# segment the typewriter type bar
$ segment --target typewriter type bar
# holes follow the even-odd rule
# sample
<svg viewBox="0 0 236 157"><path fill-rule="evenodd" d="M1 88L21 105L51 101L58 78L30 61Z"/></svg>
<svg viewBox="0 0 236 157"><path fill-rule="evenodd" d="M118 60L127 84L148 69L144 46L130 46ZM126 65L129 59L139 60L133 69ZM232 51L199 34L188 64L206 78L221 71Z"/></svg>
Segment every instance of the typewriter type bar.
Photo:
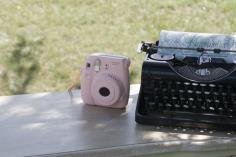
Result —
<svg viewBox="0 0 236 157"><path fill-rule="evenodd" d="M213 82L205 83L190 81L176 74L170 67L166 61L153 61L147 55L142 68L142 74L140 91L138 99L135 118L138 123L150 125L180 126L185 127L192 127L225 130L236 130L236 72L231 73L231 74L223 79Z"/></svg>

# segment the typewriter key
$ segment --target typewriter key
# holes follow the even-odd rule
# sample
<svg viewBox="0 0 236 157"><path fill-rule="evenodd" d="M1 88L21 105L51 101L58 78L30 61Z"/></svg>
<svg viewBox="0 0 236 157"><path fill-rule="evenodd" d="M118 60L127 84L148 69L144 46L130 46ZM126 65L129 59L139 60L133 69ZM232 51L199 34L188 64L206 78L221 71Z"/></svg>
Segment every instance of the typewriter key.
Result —
<svg viewBox="0 0 236 157"><path fill-rule="evenodd" d="M221 107L216 108L218 109L218 113L222 115L223 113L224 115L224 109L225 108Z"/></svg>
<svg viewBox="0 0 236 157"><path fill-rule="evenodd" d="M158 105L158 110L161 111L165 108L164 107L163 103L159 102Z"/></svg>
<svg viewBox="0 0 236 157"><path fill-rule="evenodd" d="M235 104L236 102L236 98L235 97L231 97L231 99L230 99L233 104Z"/></svg>
<svg viewBox="0 0 236 157"><path fill-rule="evenodd" d="M151 102L153 101L149 102L148 101L148 106L149 110L154 110L155 108L155 102Z"/></svg>
<svg viewBox="0 0 236 157"><path fill-rule="evenodd" d="M204 98L206 99L210 99L210 92L206 91L204 93Z"/></svg>
<svg viewBox="0 0 236 157"><path fill-rule="evenodd" d="M200 98L198 98L196 102L197 106L200 107L202 106L203 102L204 101Z"/></svg>
<svg viewBox="0 0 236 157"><path fill-rule="evenodd" d="M168 96L164 96L163 99L163 103L168 103L169 97Z"/></svg>
<svg viewBox="0 0 236 157"><path fill-rule="evenodd" d="M171 89L170 92L171 92L171 96L174 96L172 97L176 96L176 90L175 89Z"/></svg>
<svg viewBox="0 0 236 157"><path fill-rule="evenodd" d="M188 90L187 92L187 96L191 98L193 95L193 90Z"/></svg>
<svg viewBox="0 0 236 157"><path fill-rule="evenodd" d="M166 104L166 109L169 110L173 109L172 108L172 105L169 103Z"/></svg>
<svg viewBox="0 0 236 157"><path fill-rule="evenodd" d="M202 111L205 112L206 112L207 109L205 105L202 105L201 108Z"/></svg>
<svg viewBox="0 0 236 157"><path fill-rule="evenodd" d="M222 92L221 94L222 96L222 100L223 102L227 101L227 93L226 92Z"/></svg>
<svg viewBox="0 0 236 157"><path fill-rule="evenodd" d="M196 106L194 104L194 98L189 98L188 101L189 106L194 110L196 109Z"/></svg>
<svg viewBox="0 0 236 157"><path fill-rule="evenodd" d="M232 116L234 114L234 110L231 108L226 111L228 111L228 115Z"/></svg>
<svg viewBox="0 0 236 157"><path fill-rule="evenodd" d="M163 84L164 82L161 80L159 80L158 82L158 86L161 90L163 86Z"/></svg>
<svg viewBox="0 0 236 157"><path fill-rule="evenodd" d="M215 99L217 100L214 100L215 107L220 107L220 105L221 105L219 100Z"/></svg>
<svg viewBox="0 0 236 157"><path fill-rule="evenodd" d="M202 92L201 91L197 91L195 92L196 96L196 99L200 99L202 96Z"/></svg>
<svg viewBox="0 0 236 157"><path fill-rule="evenodd" d="M177 97L173 97L171 98L172 100L172 104L176 104L177 102Z"/></svg>
<svg viewBox="0 0 236 157"><path fill-rule="evenodd" d="M231 93L230 96L232 97L236 97L236 93Z"/></svg>
<svg viewBox="0 0 236 157"><path fill-rule="evenodd" d="M223 91L223 87L225 86L222 85L218 85L218 91L221 93Z"/></svg>
<svg viewBox="0 0 236 157"><path fill-rule="evenodd" d="M225 109L226 109L230 107L231 107L229 102L225 101L223 101L223 105Z"/></svg>
<svg viewBox="0 0 236 157"><path fill-rule="evenodd" d="M179 95L180 97L184 97L184 90L180 89L179 91Z"/></svg>
<svg viewBox="0 0 236 157"><path fill-rule="evenodd" d="M201 86L201 90L204 91L206 86L208 85L201 83L200 86Z"/></svg>
<svg viewBox="0 0 236 157"><path fill-rule="evenodd" d="M184 106L183 104L183 109L187 110L186 111L190 108L189 107L186 103Z"/></svg>
<svg viewBox="0 0 236 157"><path fill-rule="evenodd" d="M212 84L209 84L211 94L212 93L216 90L215 89L216 85Z"/></svg>
<svg viewBox="0 0 236 157"><path fill-rule="evenodd" d="M188 99L189 105L193 105L194 101L194 98L190 98Z"/></svg>
<svg viewBox="0 0 236 157"><path fill-rule="evenodd" d="M175 82L176 86L177 91L180 87L181 85L181 82Z"/></svg>
<svg viewBox="0 0 236 157"><path fill-rule="evenodd" d="M196 105L193 105L191 106L192 112L198 112L198 109Z"/></svg>
<svg viewBox="0 0 236 157"><path fill-rule="evenodd" d="M185 105L185 98L183 97L180 98L180 103L182 106Z"/></svg>
<svg viewBox="0 0 236 157"><path fill-rule="evenodd" d="M231 93L232 88L233 87L228 85L227 88L227 92L230 93Z"/></svg>
<svg viewBox="0 0 236 157"><path fill-rule="evenodd" d="M187 91L190 87L191 84L188 82L184 82L184 89Z"/></svg>
<svg viewBox="0 0 236 157"><path fill-rule="evenodd" d="M181 109L181 106L178 104L174 104L175 110L177 110L177 111Z"/></svg>
<svg viewBox="0 0 236 157"><path fill-rule="evenodd" d="M207 109L207 110L211 112L211 109L209 108L213 107L212 102L210 99L208 99L205 101L205 105Z"/></svg>
<svg viewBox="0 0 236 157"><path fill-rule="evenodd" d="M164 95L168 94L168 89L166 88L162 88L162 94Z"/></svg>
<svg viewBox="0 0 236 157"><path fill-rule="evenodd" d="M193 91L196 91L198 88L199 84L197 83L192 83L192 87Z"/></svg>
<svg viewBox="0 0 236 157"><path fill-rule="evenodd" d="M169 90L170 89L172 88L172 82L170 80L167 85Z"/></svg>
<svg viewBox="0 0 236 157"><path fill-rule="evenodd" d="M214 112L215 108L212 106L209 107L210 112Z"/></svg>
<svg viewBox="0 0 236 157"><path fill-rule="evenodd" d="M219 95L219 93L217 92L213 92L213 99L216 100L218 99Z"/></svg>
<svg viewBox="0 0 236 157"><path fill-rule="evenodd" d="M161 97L157 96L154 97L154 102L156 103L160 101Z"/></svg>
<svg viewBox="0 0 236 157"><path fill-rule="evenodd" d="M154 88L154 90L155 94L159 94L160 93L160 89L158 88Z"/></svg>

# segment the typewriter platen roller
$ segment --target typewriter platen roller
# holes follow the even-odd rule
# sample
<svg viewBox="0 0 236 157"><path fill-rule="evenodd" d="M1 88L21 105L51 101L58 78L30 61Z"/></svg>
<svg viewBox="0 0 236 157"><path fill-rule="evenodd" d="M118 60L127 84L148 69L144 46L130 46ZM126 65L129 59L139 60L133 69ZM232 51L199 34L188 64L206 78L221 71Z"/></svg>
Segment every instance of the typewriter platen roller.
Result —
<svg viewBox="0 0 236 157"><path fill-rule="evenodd" d="M139 52L146 52L146 57L142 67L141 86L137 105L135 118L138 123L153 125L183 126L187 127L214 128L232 130L236 130L236 61L236 37L232 36L209 34L205 34L178 32L162 31L160 35L160 40L155 43L142 42L139 46Z"/></svg>

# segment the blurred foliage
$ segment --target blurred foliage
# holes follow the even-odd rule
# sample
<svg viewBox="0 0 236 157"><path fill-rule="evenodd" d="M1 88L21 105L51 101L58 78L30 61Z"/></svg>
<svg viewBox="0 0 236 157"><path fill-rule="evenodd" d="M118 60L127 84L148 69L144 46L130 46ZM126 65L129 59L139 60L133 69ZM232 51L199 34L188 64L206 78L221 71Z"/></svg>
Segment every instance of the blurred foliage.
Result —
<svg viewBox="0 0 236 157"><path fill-rule="evenodd" d="M17 37L17 41L10 51L8 52L4 63L5 67L6 68L2 67L1 84L1 88L5 90L5 93L14 94L19 94L26 93L27 88L39 70L40 66L38 60L42 52L41 45L42 47L42 39L38 38L39 39L27 39L23 36L19 36Z"/></svg>
<svg viewBox="0 0 236 157"><path fill-rule="evenodd" d="M131 83L139 83L142 63L144 55L137 55L135 51L138 43L142 40L147 41L154 41L158 39L161 29L181 31L199 32L222 33L230 34L236 32L236 0L127 0L35 0L12 0L8 1L1 0L0 5L0 74L3 63L8 60L9 49L17 49L16 45L17 41L16 34L23 34L27 44L30 39L39 37L43 37L43 44L40 48L44 53L39 56L31 57L36 58L37 66L42 67L32 74L33 79L27 84L27 88L20 87L24 92L63 91L78 77L79 70L88 55L95 52L108 52L114 54L126 55L131 58L131 65L130 69L131 75ZM13 84L16 87L18 83L13 83L8 81L6 88L1 88L0 95L12 94L9 89L15 93L21 93L12 87ZM17 71L10 70L8 78L18 77L26 73L19 75ZM20 66L25 62L21 59ZM15 61L15 70L18 63ZM24 84L23 81L18 81ZM1 86L7 83L2 83ZM37 49L36 47L31 49Z"/></svg>

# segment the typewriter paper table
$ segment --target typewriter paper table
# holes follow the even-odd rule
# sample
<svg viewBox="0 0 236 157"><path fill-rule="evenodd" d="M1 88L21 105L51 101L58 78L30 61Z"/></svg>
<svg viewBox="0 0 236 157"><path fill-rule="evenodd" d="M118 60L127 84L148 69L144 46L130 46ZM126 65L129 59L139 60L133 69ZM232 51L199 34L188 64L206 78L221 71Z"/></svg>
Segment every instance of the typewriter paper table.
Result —
<svg viewBox="0 0 236 157"><path fill-rule="evenodd" d="M0 97L0 157L6 157L29 156L59 156L74 157L78 156L97 157L107 157L146 156L179 156L183 156L183 154L189 154L199 156L221 156L236 155L236 137L235 133L217 132L206 130L195 130L179 128L169 128L139 125L134 121L137 97L139 89L139 85L132 85L131 90L129 104L126 110L112 109L84 105L80 97L80 92L76 90L74 101L71 101L66 92L56 93L45 93L16 96Z"/></svg>

